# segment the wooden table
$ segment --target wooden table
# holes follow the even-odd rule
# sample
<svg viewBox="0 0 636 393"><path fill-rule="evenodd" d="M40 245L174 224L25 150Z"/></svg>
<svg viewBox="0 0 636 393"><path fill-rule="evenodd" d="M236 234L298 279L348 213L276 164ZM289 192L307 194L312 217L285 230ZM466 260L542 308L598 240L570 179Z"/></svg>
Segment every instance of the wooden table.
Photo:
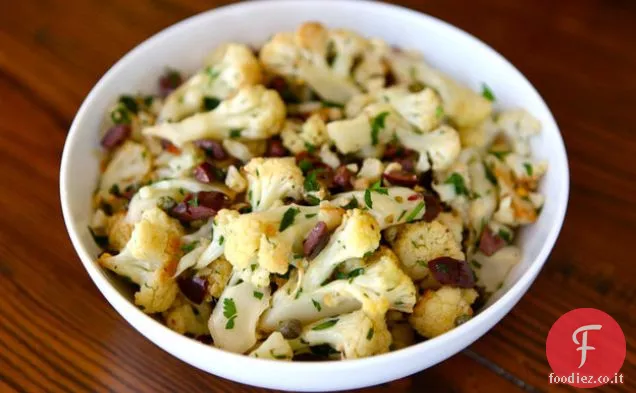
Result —
<svg viewBox="0 0 636 393"><path fill-rule="evenodd" d="M3 1L0 10L0 175L2 181L0 227L0 391L155 392L255 392L264 390L232 383L197 370L163 352L137 333L107 304L85 272L71 246L62 221L58 192L58 171L64 139L77 108L96 81L122 55L155 32L182 19L226 2L195 0L112 0L61 1ZM545 339L550 326L562 314L577 307L595 307L610 313L621 325L627 338L628 355L623 370L626 384L603 387L603 391L636 391L636 263L633 252L636 235L636 1L626 0L425 0L403 0L403 4L449 21L490 44L515 64L539 90L552 109L566 140L572 177L570 202L565 225L550 259L528 294L501 323L466 351L413 377L365 390L369 392L506 392L575 390L548 384L549 367L545 357Z"/></svg>

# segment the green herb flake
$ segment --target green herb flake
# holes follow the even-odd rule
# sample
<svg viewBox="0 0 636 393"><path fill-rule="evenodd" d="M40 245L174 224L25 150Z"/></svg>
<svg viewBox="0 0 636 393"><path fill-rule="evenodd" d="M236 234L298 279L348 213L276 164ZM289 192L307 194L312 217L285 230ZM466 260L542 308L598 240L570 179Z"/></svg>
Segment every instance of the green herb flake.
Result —
<svg viewBox="0 0 636 393"><path fill-rule="evenodd" d="M492 102L493 102L497 99L496 98L493 92L487 84L483 83L482 84L482 96L488 100Z"/></svg>
<svg viewBox="0 0 636 393"><path fill-rule="evenodd" d="M326 108L344 108L344 105L336 102L325 100L322 101L322 106Z"/></svg>
<svg viewBox="0 0 636 393"><path fill-rule="evenodd" d="M379 133L385 126L385 121L390 112L386 111L380 113L373 118L370 123L371 127L371 133L372 145L376 146L379 142Z"/></svg>
<svg viewBox="0 0 636 393"><path fill-rule="evenodd" d="M118 184L113 184L109 189L109 193L115 196L119 196L120 194L120 190Z"/></svg>
<svg viewBox="0 0 636 393"><path fill-rule="evenodd" d="M321 304L317 301L313 299L312 298L312 303L314 307L315 307L318 312L320 312L322 308L321 309Z"/></svg>
<svg viewBox="0 0 636 393"><path fill-rule="evenodd" d="M298 299L301 295L303 291L303 290L302 286L296 293L294 299Z"/></svg>
<svg viewBox="0 0 636 393"><path fill-rule="evenodd" d="M192 199L188 200L187 204L190 206L195 207L199 206L198 196L195 193L195 195Z"/></svg>
<svg viewBox="0 0 636 393"><path fill-rule="evenodd" d="M531 164L526 162L527 163L523 163L523 165L528 176L533 176L533 168Z"/></svg>
<svg viewBox="0 0 636 393"><path fill-rule="evenodd" d="M306 197L305 198L308 203L313 206L319 205L321 201L319 198L312 195L306 195ZM309 218L308 216L307 218Z"/></svg>
<svg viewBox="0 0 636 393"><path fill-rule="evenodd" d="M270 350L270 354L272 357L273 358L279 360L286 359L287 357L287 355L283 354L276 354L272 351L275 351L273 350L274 349Z"/></svg>
<svg viewBox="0 0 636 393"><path fill-rule="evenodd" d="M300 210L297 208L292 208L294 207L287 209L283 215L279 228L279 232L282 232L290 226L293 225L296 215L300 213Z"/></svg>
<svg viewBox="0 0 636 393"><path fill-rule="evenodd" d="M181 250L186 254L190 252L196 248L198 246L199 242L198 241L194 241L192 242L187 244L181 245Z"/></svg>
<svg viewBox="0 0 636 393"><path fill-rule="evenodd" d="M503 161L507 155L511 153L510 151L490 151L489 153L493 155L501 161Z"/></svg>
<svg viewBox="0 0 636 393"><path fill-rule="evenodd" d="M397 220L398 222L402 220L402 219L405 215L407 212L408 211L404 209L401 213Z"/></svg>
<svg viewBox="0 0 636 393"><path fill-rule="evenodd" d="M370 186L370 190L384 195L388 195L388 188L384 187L381 187L381 180L378 180L378 181L374 183Z"/></svg>
<svg viewBox="0 0 636 393"><path fill-rule="evenodd" d="M412 222L422 210L425 206L424 202L422 201L418 203L418 204L408 215L405 219L406 222Z"/></svg>
<svg viewBox="0 0 636 393"><path fill-rule="evenodd" d="M440 119L444 117L444 110L442 106L438 106L436 109L435 115L437 119Z"/></svg>
<svg viewBox="0 0 636 393"><path fill-rule="evenodd" d="M223 235L219 237L219 245L223 245L224 241L224 237Z"/></svg>
<svg viewBox="0 0 636 393"><path fill-rule="evenodd" d="M374 330L372 326L368 331L367 336L366 334L366 339L369 340L371 340L372 339L374 335Z"/></svg>
<svg viewBox="0 0 636 393"><path fill-rule="evenodd" d="M258 291L253 291L253 296L258 299L261 300L263 297L263 293Z"/></svg>
<svg viewBox="0 0 636 393"><path fill-rule="evenodd" d="M111 112L110 116L113 123L118 125L121 124L131 124L131 113L123 104L119 103Z"/></svg>
<svg viewBox="0 0 636 393"><path fill-rule="evenodd" d="M494 185L496 186L498 183L496 177L490 168L485 162L483 165L486 178Z"/></svg>
<svg viewBox="0 0 636 393"><path fill-rule="evenodd" d="M321 323L313 327L311 330L316 331L324 330L332 327L338 323L339 319L332 319Z"/></svg>
<svg viewBox="0 0 636 393"><path fill-rule="evenodd" d="M473 259L471 262L472 265L477 268L481 268L482 266L483 265L479 262Z"/></svg>
<svg viewBox="0 0 636 393"><path fill-rule="evenodd" d="M134 113L138 113L139 108L135 98L129 95L122 95L124 96L120 96L119 101L129 112Z"/></svg>
<svg viewBox="0 0 636 393"><path fill-rule="evenodd" d="M221 101L215 97L207 97L207 96L203 98L203 108L207 111L209 111L215 109L219 105Z"/></svg>
<svg viewBox="0 0 636 393"><path fill-rule="evenodd" d="M227 321L224 329L234 329L234 321L237 316L237 309L234 300L231 298L225 298L223 302L223 314Z"/></svg>
<svg viewBox="0 0 636 393"><path fill-rule="evenodd" d="M305 218L308 218L309 219L314 217L317 216L317 213L312 213L314 214L305 214Z"/></svg>
<svg viewBox="0 0 636 393"><path fill-rule="evenodd" d="M212 67L206 67L205 70L205 72L210 79L210 83L214 81L220 74L220 72Z"/></svg>
<svg viewBox="0 0 636 393"><path fill-rule="evenodd" d="M358 208L359 206L358 200L355 197L351 199L346 205L342 206L345 210L348 210Z"/></svg>
<svg viewBox="0 0 636 393"><path fill-rule="evenodd" d="M454 186L455 192L458 195L464 195L468 196L469 192L465 184L464 179L459 173L455 172L450 176L448 177L444 183L447 184L451 184Z"/></svg>
<svg viewBox="0 0 636 393"><path fill-rule="evenodd" d="M306 173L313 169L313 165L312 162L307 159L302 159L298 164L299 167L303 173Z"/></svg>
<svg viewBox="0 0 636 393"><path fill-rule="evenodd" d="M154 97L152 96L147 96L143 98L143 103L146 108L150 108L152 105L154 101Z"/></svg>
<svg viewBox="0 0 636 393"><path fill-rule="evenodd" d="M373 204L372 200L371 193L370 189L366 189L364 195L364 199L365 203L369 209L372 209Z"/></svg>
<svg viewBox="0 0 636 393"><path fill-rule="evenodd" d="M317 180L317 174L315 170L314 170L310 172L309 172L304 181L304 186L305 190L309 192L313 191L317 191L321 188Z"/></svg>
<svg viewBox="0 0 636 393"><path fill-rule="evenodd" d="M315 152L317 148L316 147L316 146L308 142L305 142L304 145L308 152L311 154Z"/></svg>
<svg viewBox="0 0 636 393"><path fill-rule="evenodd" d="M506 243L510 244L512 241L511 234L507 231L503 229L500 229L498 232L498 236L503 239Z"/></svg>
<svg viewBox="0 0 636 393"><path fill-rule="evenodd" d="M348 277L350 282L356 277L360 276L360 275L364 274L365 270L364 268L360 267L361 268L357 268L348 273L347 276Z"/></svg>
<svg viewBox="0 0 636 393"><path fill-rule="evenodd" d="M235 139L240 138L242 130L240 129L231 129L229 135L230 138Z"/></svg>

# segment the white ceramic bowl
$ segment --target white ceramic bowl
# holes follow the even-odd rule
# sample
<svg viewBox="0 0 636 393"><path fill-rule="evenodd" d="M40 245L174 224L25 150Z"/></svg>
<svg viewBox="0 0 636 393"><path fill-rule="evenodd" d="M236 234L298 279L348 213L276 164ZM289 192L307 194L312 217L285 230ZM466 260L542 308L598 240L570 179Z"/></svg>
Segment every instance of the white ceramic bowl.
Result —
<svg viewBox="0 0 636 393"><path fill-rule="evenodd" d="M548 257L562 225L568 200L569 180L566 152L557 126L546 104L525 77L498 53L474 37L437 19L406 9L376 2L344 1L337 4L322 0L303 1L270 1L248 2L216 9L190 18L163 31L135 48L110 69L91 91L79 110L67 138L61 163L60 188L64 219L73 244L91 278L112 306L136 329L159 347L193 366L222 377L248 384L271 388L300 391L338 390L368 386L407 376L443 361L472 343L506 315L528 289ZM95 150L99 148L98 131L108 107L119 94L127 92L154 92L158 76L169 66L189 72L199 68L206 53L224 41L235 41L259 45L277 31L290 31L307 20L316 20L332 27L347 27L368 36L381 37L393 45L420 50L432 64L477 90L485 81L495 93L500 107L524 107L540 120L543 126L543 133L533 141L534 155L549 160L549 170L540 187L547 199L538 222L524 229L518 239L523 251L523 259L485 309L467 323L441 336L399 351L365 359L336 362L285 362L256 359L223 351L177 334L143 313L131 303L129 294L107 276L95 262L98 250L87 229L91 212L91 196L98 180L99 165Z"/></svg>

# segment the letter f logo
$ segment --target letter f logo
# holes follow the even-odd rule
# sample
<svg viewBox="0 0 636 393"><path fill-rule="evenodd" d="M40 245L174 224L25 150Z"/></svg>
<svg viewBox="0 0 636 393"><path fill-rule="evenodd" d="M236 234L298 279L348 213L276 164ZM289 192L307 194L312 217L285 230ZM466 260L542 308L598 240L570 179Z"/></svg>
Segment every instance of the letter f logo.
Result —
<svg viewBox="0 0 636 393"><path fill-rule="evenodd" d="M581 346L577 348L577 351L581 351L581 362L578 368L581 368L585 364L586 360L586 355L588 350L594 350L597 348L587 345L588 331L591 330L601 330L602 325L586 325L580 327L573 332L572 338L573 342L578 345L580 344ZM578 333L582 333L582 343L577 338Z"/></svg>

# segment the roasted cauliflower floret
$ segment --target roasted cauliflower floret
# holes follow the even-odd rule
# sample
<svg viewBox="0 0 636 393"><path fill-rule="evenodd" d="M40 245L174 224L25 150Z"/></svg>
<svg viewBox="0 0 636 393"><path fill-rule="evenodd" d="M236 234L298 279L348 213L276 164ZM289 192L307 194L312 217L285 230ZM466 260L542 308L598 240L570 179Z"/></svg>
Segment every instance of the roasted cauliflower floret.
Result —
<svg viewBox="0 0 636 393"><path fill-rule="evenodd" d="M482 252L478 252L473 255L471 259L471 263L477 277L477 285L483 287L487 293L492 293L500 288L511 269L521 261L521 252L519 248L515 246L505 246L497 251L491 256L484 255Z"/></svg>
<svg viewBox="0 0 636 393"><path fill-rule="evenodd" d="M341 222L342 210L324 202L319 206L306 206L288 205L275 208L264 211L241 215L230 223L225 229L225 258L237 269L245 269L254 263L273 273L283 274L287 272L289 263L294 254L302 253L302 242L311 229L320 221L324 221L329 229L335 228Z"/></svg>
<svg viewBox="0 0 636 393"><path fill-rule="evenodd" d="M296 83L307 83L323 100L343 104L360 91L384 87L386 70L382 58L388 51L386 44L378 40L369 41L353 32L340 29L328 30L319 23L309 22L300 26L297 31L278 33L264 45L260 52L260 61L268 72L286 77Z"/></svg>
<svg viewBox="0 0 636 393"><path fill-rule="evenodd" d="M288 120L285 125L281 133L281 137L283 144L288 150L294 154L298 154L309 149L315 149L326 143L328 139L325 122L320 115L315 114L311 116L301 125L293 121Z"/></svg>
<svg viewBox="0 0 636 393"><path fill-rule="evenodd" d="M130 239L134 225L126 221L126 213L121 211L108 218L106 229L108 238L109 247L114 250L119 251L124 248Z"/></svg>
<svg viewBox="0 0 636 393"><path fill-rule="evenodd" d="M406 187L390 187L388 188L378 187L376 188L369 188L363 191L353 191L334 195L330 202L336 206L347 207L366 207L368 213L374 217L382 230L390 226L421 219L425 213L425 204L421 195Z"/></svg>
<svg viewBox="0 0 636 393"><path fill-rule="evenodd" d="M311 280L310 273L294 274L286 284L274 293L272 300L272 306L263 316L261 320L261 328L266 331L274 330L285 320L296 319L303 323L309 323L320 319L354 311L362 307L365 294L386 301L390 309L411 312L416 300L416 289L412 281L399 267L399 262L393 252L386 248L381 248L377 252L361 261L359 266L337 272L335 280L325 284L313 290L305 290L304 283Z"/></svg>
<svg viewBox="0 0 636 393"><path fill-rule="evenodd" d="M134 227L129 241L124 249L115 256L105 253L101 255L98 261L102 266L122 276L126 277L141 287L135 295L135 303L147 313L163 312L171 306L178 292L178 288L173 278L180 250L180 238L183 234L180 224L157 207L144 212L141 219Z"/></svg>
<svg viewBox="0 0 636 393"><path fill-rule="evenodd" d="M374 251L379 245L380 237L380 228L377 222L373 216L359 209L354 209L346 212L340 225L331 236L326 246L311 262L303 280L302 287L304 291L311 292L320 286L332 273L336 266L340 263L352 258L359 258L370 252Z"/></svg>
<svg viewBox="0 0 636 393"><path fill-rule="evenodd" d="M188 334L196 336L209 335L209 330L207 324L212 312L212 306L208 303L204 303L197 305L190 303L184 296L180 295L176 299L170 308L166 311L162 313L162 317L169 328L181 334Z"/></svg>
<svg viewBox="0 0 636 393"><path fill-rule="evenodd" d="M534 136L540 133L541 127L541 123L529 113L522 109L514 109L501 112L498 116L496 122L497 127L502 131L512 146L512 151L523 156L527 156L531 154L530 139Z"/></svg>
<svg viewBox="0 0 636 393"><path fill-rule="evenodd" d="M256 85L262 83L262 75L259 63L249 47L243 44L229 43L220 46L207 57L205 63L206 67L194 75L168 96L165 100L159 116L159 121L178 121L188 116L206 109L203 101L208 100L217 103L231 96L244 86Z"/></svg>
<svg viewBox="0 0 636 393"><path fill-rule="evenodd" d="M456 327L458 318L472 317L473 313L471 306L478 297L478 293L473 289L456 288L448 286L444 286L437 290L427 290L418 300L413 312L409 318L410 323L421 336L428 338L432 338L440 335Z"/></svg>
<svg viewBox="0 0 636 393"><path fill-rule="evenodd" d="M257 343L257 324L262 313L269 306L270 296L270 286L260 287L256 286L249 280L241 281L236 270L218 301L209 320L208 325L215 346L236 353L245 353Z"/></svg>
<svg viewBox="0 0 636 393"><path fill-rule="evenodd" d="M158 155L154 161L154 177L162 179L181 178L190 176L195 167L205 160L205 156L201 150L196 148L193 144L185 144L178 154L173 153L169 151L163 151Z"/></svg>
<svg viewBox="0 0 636 393"><path fill-rule="evenodd" d="M364 107L372 103L382 103L389 104L405 119L413 126L422 132L428 132L437 127L444 116L442 105L440 99L432 89L428 88L418 92L411 92L406 86L401 85L378 90L368 94L354 97L346 104L345 111L348 117L353 117L359 114Z"/></svg>
<svg viewBox="0 0 636 393"><path fill-rule="evenodd" d="M280 332L274 332L269 335L269 337L248 355L252 357L269 359L280 360L292 360L294 354L291 346L290 345Z"/></svg>
<svg viewBox="0 0 636 393"><path fill-rule="evenodd" d="M115 196L111 194L118 194L125 191L127 187L140 184L147 180L151 169L152 161L149 153L144 145L131 141L127 141L115 151L113 155L101 176L99 190L99 194L101 198L107 201Z"/></svg>
<svg viewBox="0 0 636 393"><path fill-rule="evenodd" d="M246 190L248 185L247 181L235 166L231 164L228 168L225 180L225 185L235 192L240 193Z"/></svg>
<svg viewBox="0 0 636 393"><path fill-rule="evenodd" d="M285 119L285 105L276 91L267 89L261 85L243 87L233 96L222 102L214 110L204 113L198 113L176 123L162 123L147 128L143 130L144 135L154 136L165 139L179 147L188 142L200 139L208 139L223 140L233 138L238 138L246 140L257 140L266 139L279 133Z"/></svg>
<svg viewBox="0 0 636 393"><path fill-rule="evenodd" d="M383 317L369 316L362 309L351 313L320 320L306 326L301 335L302 340L312 346L327 344L340 353L343 359L360 358L388 352L392 340Z"/></svg>
<svg viewBox="0 0 636 393"><path fill-rule="evenodd" d="M248 184L248 198L254 212L261 211L282 205L284 199L289 198L296 200L300 200L302 198L304 178L302 172L295 162L294 157L286 157L282 158L254 158L243 168L247 178Z"/></svg>
<svg viewBox="0 0 636 393"><path fill-rule="evenodd" d="M205 279L207 284L206 288L207 294L206 299L210 300L213 298L218 299L221 295L232 273L232 265L223 257L219 257L213 261L207 266L196 273L196 275Z"/></svg>
<svg viewBox="0 0 636 393"><path fill-rule="evenodd" d="M459 155L461 150L461 144L458 132L448 125L441 125L441 126L427 133L416 132L415 130L399 129L397 133L397 137L401 144L419 153L419 158L416 164L416 170L420 172L425 172L432 168L434 170L444 170L450 167L455 161Z"/></svg>
<svg viewBox="0 0 636 393"><path fill-rule="evenodd" d="M401 263L403 268L410 277L414 280L420 280L425 278L429 275L428 262L436 258L444 256L462 260L465 258L461 246L450 229L438 220L430 222L419 221L414 223L404 224L389 228L385 232L385 236Z"/></svg>
<svg viewBox="0 0 636 393"><path fill-rule="evenodd" d="M490 101L479 94L455 81L448 76L428 65L420 55L409 51L393 51L388 60L399 84L413 85L415 84L427 86L436 90L442 100L444 113L451 118L458 127L470 127L478 125L492 113L492 105Z"/></svg>
<svg viewBox="0 0 636 393"><path fill-rule="evenodd" d="M384 146L391 141L400 130L405 131L410 131L411 127L393 107L388 104L378 103L366 106L359 115L353 118L344 120L334 121L327 124L327 133L339 152L343 154L356 153L366 157L377 157L381 156Z"/></svg>

